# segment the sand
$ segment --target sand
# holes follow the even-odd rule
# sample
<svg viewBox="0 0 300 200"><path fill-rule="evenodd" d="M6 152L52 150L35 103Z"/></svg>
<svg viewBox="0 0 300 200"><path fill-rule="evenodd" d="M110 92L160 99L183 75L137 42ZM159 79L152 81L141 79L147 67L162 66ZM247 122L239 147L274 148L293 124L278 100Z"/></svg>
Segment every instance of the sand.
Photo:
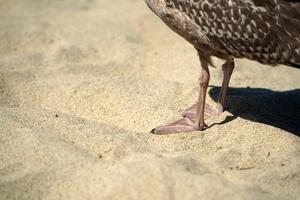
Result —
<svg viewBox="0 0 300 200"><path fill-rule="evenodd" d="M227 112L206 121L211 126L207 131L161 136L150 135L149 131L156 126L179 118L181 111L194 103L197 98L200 68L196 53L190 45L170 30L149 10L143 0L42 0L2 1L0 6L0 199L32 200L37 199L158 199L203 199L207 200L242 199L299 199L300 193L300 70L284 66L272 67L245 60L237 60L229 94ZM215 104L222 76L221 67L222 61L215 59L216 68L211 68L211 78L208 99L209 104Z"/></svg>

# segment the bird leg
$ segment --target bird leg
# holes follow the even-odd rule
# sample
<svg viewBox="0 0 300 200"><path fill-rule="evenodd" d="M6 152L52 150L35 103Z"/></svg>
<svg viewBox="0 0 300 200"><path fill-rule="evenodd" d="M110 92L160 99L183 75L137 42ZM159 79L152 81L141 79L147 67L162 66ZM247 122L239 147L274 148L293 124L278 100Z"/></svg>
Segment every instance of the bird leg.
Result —
<svg viewBox="0 0 300 200"><path fill-rule="evenodd" d="M234 68L234 60L227 60L222 66L223 76L223 80L221 90L219 95L218 102L216 109L216 113L217 115L221 114L224 110L225 106L225 101L228 88L230 79Z"/></svg>
<svg viewBox="0 0 300 200"><path fill-rule="evenodd" d="M181 132L190 132L198 130L203 130L209 127L205 124L204 120L205 116L204 114L205 110L205 101L207 89L210 77L208 66L208 64L210 61L210 57L204 56L203 56L199 54L200 62L201 62L202 70L200 78L200 89L198 102L196 105L197 113L195 117L193 118L186 116L170 124L162 126L160 126L156 128L151 131L152 134L165 134Z"/></svg>
<svg viewBox="0 0 300 200"><path fill-rule="evenodd" d="M202 56L199 54L202 70L200 78L200 88L198 102L196 118L194 125L196 129L201 130L208 128L209 127L205 124L204 119L205 103L206 95L210 77L209 69L208 68L208 64L210 61L210 57L206 57Z"/></svg>
<svg viewBox="0 0 300 200"><path fill-rule="evenodd" d="M234 60L227 60L222 66L223 75L223 79L222 86L220 91L217 105L215 109L211 108L213 107L205 103L205 107L204 118L206 119L213 116L219 115L224 111L225 105L225 101L228 87L229 83L234 67ZM183 117L187 117L195 121L197 114L197 110L199 103L198 101L196 104L195 104L191 107L185 110L182 114Z"/></svg>

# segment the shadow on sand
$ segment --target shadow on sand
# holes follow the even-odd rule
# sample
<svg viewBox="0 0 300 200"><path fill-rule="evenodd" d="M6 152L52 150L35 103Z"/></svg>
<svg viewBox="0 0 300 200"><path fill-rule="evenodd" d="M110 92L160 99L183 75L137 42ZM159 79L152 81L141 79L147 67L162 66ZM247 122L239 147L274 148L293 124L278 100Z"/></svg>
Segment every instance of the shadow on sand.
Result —
<svg viewBox="0 0 300 200"><path fill-rule="evenodd" d="M227 103L226 110L234 115L233 117L229 117L219 124L223 124L233 120L238 117L253 121L270 125L282 129L300 137L300 89L295 89L295 90L279 92L266 89L258 88L229 88L227 96ZM220 87L211 86L209 93L213 100L217 102Z"/></svg>

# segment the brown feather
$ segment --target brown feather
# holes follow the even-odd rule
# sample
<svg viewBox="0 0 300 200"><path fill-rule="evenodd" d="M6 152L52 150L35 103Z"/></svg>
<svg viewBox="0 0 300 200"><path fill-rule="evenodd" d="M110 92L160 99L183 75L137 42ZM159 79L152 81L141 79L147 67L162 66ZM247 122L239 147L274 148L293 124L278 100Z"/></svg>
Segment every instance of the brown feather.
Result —
<svg viewBox="0 0 300 200"><path fill-rule="evenodd" d="M165 13L173 13L173 15L167 17L160 16L172 29L194 45L197 50L204 53L221 58L228 59L235 57L239 58L243 57L263 63L268 64L285 64L300 63L300 1L280 0L151 0L159 2L164 5ZM199 34L201 32L207 39L205 44L198 40L195 33ZM185 19L183 22L179 19Z"/></svg>

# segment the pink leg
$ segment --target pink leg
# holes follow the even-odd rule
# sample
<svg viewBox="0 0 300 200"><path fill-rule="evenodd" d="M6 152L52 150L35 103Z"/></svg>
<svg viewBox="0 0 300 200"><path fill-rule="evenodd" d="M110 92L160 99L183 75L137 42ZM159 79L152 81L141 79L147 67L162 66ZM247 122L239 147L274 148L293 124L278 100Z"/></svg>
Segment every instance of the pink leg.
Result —
<svg viewBox="0 0 300 200"><path fill-rule="evenodd" d="M182 132L191 132L197 130L203 130L209 127L205 124L204 119L205 101L208 84L210 77L208 66L208 64L210 61L210 57L203 56L199 55L202 68L202 70L200 80L200 88L198 104L196 104L197 109L197 113L195 117L194 118L190 118L186 116L170 124L164 126L160 126L156 128L151 131L152 134L164 134Z"/></svg>
<svg viewBox="0 0 300 200"><path fill-rule="evenodd" d="M225 103L226 96L229 84L230 79L234 68L234 61L232 60L227 61L222 65L223 75L223 81L221 89L219 96L218 102L216 110L216 114L220 114L224 111Z"/></svg>
<svg viewBox="0 0 300 200"><path fill-rule="evenodd" d="M199 130L203 130L209 127L205 124L204 119L205 102L208 85L209 83L210 75L208 67L209 60L210 58L203 57L199 55L202 68L202 71L200 79L200 87L199 98L198 100L199 104L197 110L196 118L194 126Z"/></svg>
<svg viewBox="0 0 300 200"><path fill-rule="evenodd" d="M214 110L210 105L206 104L205 105L205 110L204 115L205 119L210 118L208 117L215 116L221 114L224 110L225 105L225 101L229 83L234 67L234 61L232 60L228 60L222 65L223 77L223 81L221 89L218 100L217 106ZM196 104L189 108L185 110L182 114L182 116L187 117L188 117L191 119L195 119L197 115L197 107L199 103L196 103Z"/></svg>

